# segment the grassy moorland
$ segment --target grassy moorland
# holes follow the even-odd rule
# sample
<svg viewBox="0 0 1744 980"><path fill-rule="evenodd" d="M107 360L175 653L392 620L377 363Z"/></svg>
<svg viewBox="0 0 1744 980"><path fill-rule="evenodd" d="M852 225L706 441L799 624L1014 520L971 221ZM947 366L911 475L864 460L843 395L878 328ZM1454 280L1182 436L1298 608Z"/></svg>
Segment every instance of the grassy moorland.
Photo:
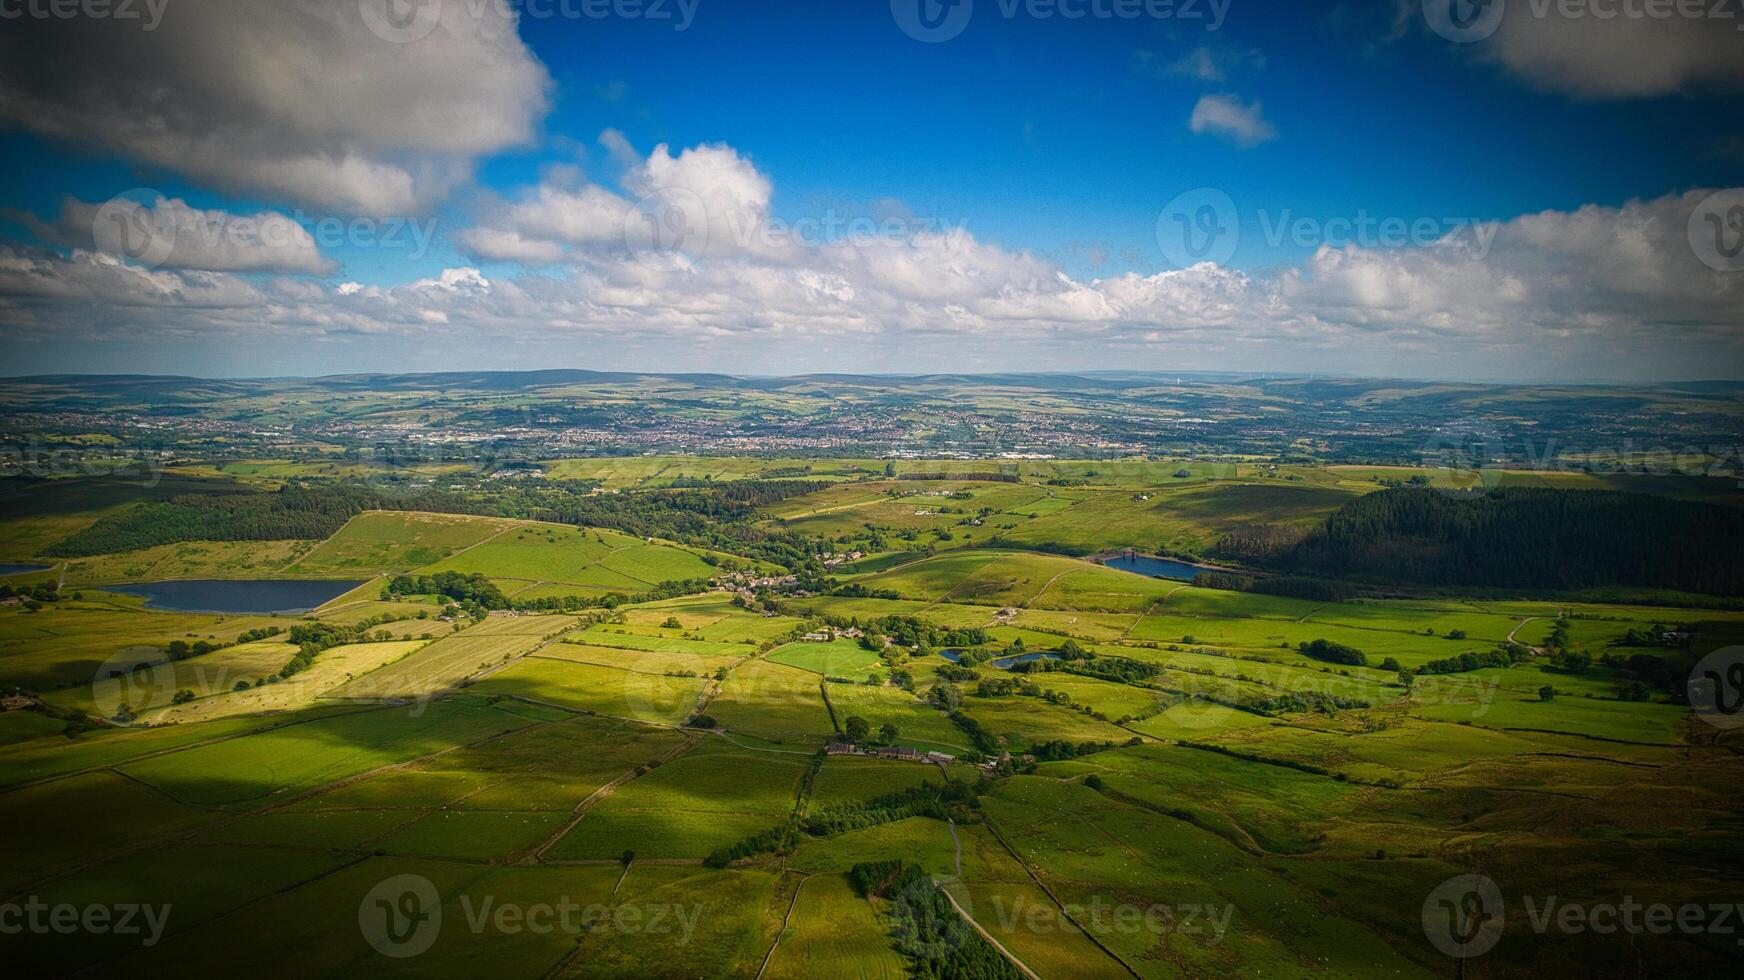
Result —
<svg viewBox="0 0 1744 980"><path fill-rule="evenodd" d="M894 940L914 899L860 891L855 867L882 860L915 866L1024 969L1040 976L1455 976L1461 969L1424 931L1424 905L1450 877L1482 873L1505 895L1504 946L1466 965L1465 976L1625 976L1640 963L1666 974L1725 975L1741 963L1727 935L1539 931L1523 899L1709 906L1735 899L1741 749L1735 734L1694 717L1677 695L1697 658L1744 639L1744 615L1719 595L1663 606L1516 590L1389 590L1325 600L1144 578L1072 556L1117 547L1201 552L1238 524L1310 524L1385 472L1319 470L1303 481L1258 466L1134 468L1028 460L1022 482L886 479L883 462L645 458L553 464L549 476L656 494L679 480L746 478L801 468L827 487L789 495L733 525L754 544L770 528L822 537L817 552L882 549L829 570L830 587L715 589L633 603L657 584L719 575L713 548L622 530L461 515L366 511L320 542L191 542L69 560L63 595L0 607L0 682L32 692L41 704L0 715L0 891L55 902L162 901L175 907L160 943L44 936L8 948L21 970L161 972L222 966L246 937L286 971L407 970L377 953L357 927L357 908L381 881L414 874L438 893L444 926L418 970L515 975L906 976L920 967ZM346 575L371 582L305 615L172 613L83 585L163 571L224 577ZM465 926L483 897L531 906L565 897L625 926L539 933ZM4 522L24 558L126 501L94 492L74 508ZM865 739L955 755L948 765L821 753L864 721ZM382 574L405 571L457 594L384 595ZM859 625L892 643L802 640L825 625ZM230 477L291 478L291 470L225 468ZM506 597L485 609L480 582Z"/></svg>

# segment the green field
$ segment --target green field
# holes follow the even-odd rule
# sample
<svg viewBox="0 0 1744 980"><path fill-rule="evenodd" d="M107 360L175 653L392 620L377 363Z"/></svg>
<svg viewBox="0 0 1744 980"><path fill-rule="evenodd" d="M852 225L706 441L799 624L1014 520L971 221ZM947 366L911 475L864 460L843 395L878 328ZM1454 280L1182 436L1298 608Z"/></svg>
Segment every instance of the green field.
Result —
<svg viewBox="0 0 1744 980"><path fill-rule="evenodd" d="M328 697L362 699L401 699L425 697L457 685L483 671L499 668L555 640L576 623L573 618L560 616L529 616L488 620L469 629L434 640L412 653L328 691Z"/></svg>
<svg viewBox="0 0 1744 980"><path fill-rule="evenodd" d="M805 756L743 750L720 739L709 739L688 752L624 785L587 812L585 818L550 852L553 860L613 859L629 848L640 858L699 859L715 848L784 821L793 808L806 764Z"/></svg>
<svg viewBox="0 0 1744 980"><path fill-rule="evenodd" d="M140 598L87 594L84 600L61 601L33 612L18 606L0 608L0 676L4 681L44 689L82 689L69 696L73 703L86 705L92 683L113 669L130 670L137 663L162 659L167 645L174 640L206 639L212 642L231 642L247 630L289 626L284 618L173 613L143 610Z"/></svg>
<svg viewBox="0 0 1744 980"><path fill-rule="evenodd" d="M881 656L860 646L857 641L839 640L830 642L800 642L787 644L773 651L768 657L771 662L788 665L829 677L838 677L863 680L869 672L878 671L883 665Z"/></svg>
<svg viewBox="0 0 1744 980"><path fill-rule="evenodd" d="M357 516L331 537L303 556L291 569L300 573L402 572L439 561L458 552L477 545L515 526L513 522L491 518L396 512L368 512Z"/></svg>
<svg viewBox="0 0 1744 980"><path fill-rule="evenodd" d="M430 566L425 573L452 571L483 574L497 580L616 590L627 593L642 592L666 582L708 577L714 570L693 553L676 547L646 543L639 539L610 531L543 524L524 524Z"/></svg>
<svg viewBox="0 0 1744 980"><path fill-rule="evenodd" d="M1426 939L1423 902L1452 875L1482 872L1508 896L1507 945L1471 965L1474 976L1613 976L1616 963L1674 975L1729 976L1740 960L1728 938L1535 933L1517 896L1709 904L1734 896L1740 744L1607 656L1648 655L1675 682L1707 651L1744 642L1744 615L1717 596L1703 608L1458 589L1322 602L1152 580L1068 556L1114 546L1201 549L1225 528L1256 521L1301 525L1389 471L1171 461L1003 461L1027 483L887 480L883 461L670 457L554 460L547 476L654 494L682 479L731 479L802 468L825 487L762 506L742 526L825 535L817 554L857 547L876 529L889 547L832 575L901 598L713 590L649 603L439 620L440 596L382 600L378 573L480 572L522 597L640 593L663 581L717 575L704 546L532 521L366 511L325 542L188 543L76 561L61 601L0 607L0 678L44 702L0 714L0 875L9 893L58 902L168 901L176 909L161 941L148 947L119 936L54 936L13 944L18 968L41 972L230 970L242 955L267 957L273 972L591 976L896 977L918 972L896 943L898 904L857 894L845 876L859 862L896 859L919 866L1016 960L1042 977L1455 977L1459 967ZM77 584L186 570L249 578L288 565L290 575L354 575L371 581L302 618L168 613ZM1070 637L1095 657L1018 674L985 663L947 689L943 657L795 639L825 617L916 617L941 628L988 628L988 652L1054 650ZM443 931L427 955L402 961L380 956L358 931L359 906L380 882L406 873L428 880L442 903ZM684 914L688 936L616 925L545 934L466 927L481 898L530 906L563 898L621 915ZM170 641L228 642L250 628L357 624L386 614L388 638L322 649L304 670L270 682L297 651L282 635L169 662ZM894 743L961 757L949 766L820 753L851 717L897 728ZM127 496L96 492L78 508L0 521L24 550ZM1514 666L1399 676L1434 661L1493 650L1510 636L1533 651ZM234 478L289 480L328 464L303 461L224 468ZM1296 647L1320 638L1361 650L1368 666L1321 662ZM138 715L132 727L63 731L81 710L106 719L125 701ZM1623 646L1649 626L1692 627L1691 645ZM911 811L918 786L949 782L970 801ZM779 827L792 836L710 867L709 856ZM1053 697L977 693L979 681L1010 678ZM853 811L862 822L825 834L807 822ZM1561 616L1579 660L1546 649ZM969 729L991 743L985 768ZM960 725L938 703L959 697Z"/></svg>

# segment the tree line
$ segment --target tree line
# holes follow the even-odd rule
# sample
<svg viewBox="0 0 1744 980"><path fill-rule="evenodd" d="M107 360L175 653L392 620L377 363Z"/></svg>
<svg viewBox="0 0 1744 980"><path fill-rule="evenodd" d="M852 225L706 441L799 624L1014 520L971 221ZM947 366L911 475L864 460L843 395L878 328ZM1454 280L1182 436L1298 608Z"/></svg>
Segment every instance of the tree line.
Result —
<svg viewBox="0 0 1744 980"><path fill-rule="evenodd" d="M106 516L45 550L52 557L81 557L134 550L187 541L319 540L330 536L361 511L386 507L460 513L477 512L462 499L446 493L432 492L411 497L396 496L390 500L366 487L340 484L315 486L289 485L272 492L223 494L184 494L162 501L141 503L121 513Z"/></svg>
<svg viewBox="0 0 1744 980"><path fill-rule="evenodd" d="M1610 491L1515 487L1470 494L1451 494L1423 488L1392 489L1363 496L1343 506L1278 562L1287 569L1315 574L1435 585L1574 590L1613 586L1660 588L1720 595L1744 594L1744 564L1735 560L1744 544L1744 510L1709 503Z"/></svg>

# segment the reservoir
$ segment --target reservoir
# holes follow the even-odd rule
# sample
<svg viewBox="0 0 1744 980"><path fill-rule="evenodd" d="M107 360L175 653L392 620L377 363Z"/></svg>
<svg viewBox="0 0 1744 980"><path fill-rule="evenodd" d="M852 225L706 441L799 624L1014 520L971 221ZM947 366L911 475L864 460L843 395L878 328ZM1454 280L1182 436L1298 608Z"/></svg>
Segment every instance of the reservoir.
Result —
<svg viewBox="0 0 1744 980"><path fill-rule="evenodd" d="M1143 575L1185 581L1190 581L1198 574L1208 570L1202 567L1174 560L1139 554L1128 554L1104 559L1103 563L1108 567Z"/></svg>
<svg viewBox="0 0 1744 980"><path fill-rule="evenodd" d="M245 613L251 614L296 613L308 611L362 584L359 580L187 580L101 587L106 591L145 596L147 608L186 612Z"/></svg>
<svg viewBox="0 0 1744 980"><path fill-rule="evenodd" d="M49 566L14 564L0 564L0 577L36 572L47 571Z"/></svg>

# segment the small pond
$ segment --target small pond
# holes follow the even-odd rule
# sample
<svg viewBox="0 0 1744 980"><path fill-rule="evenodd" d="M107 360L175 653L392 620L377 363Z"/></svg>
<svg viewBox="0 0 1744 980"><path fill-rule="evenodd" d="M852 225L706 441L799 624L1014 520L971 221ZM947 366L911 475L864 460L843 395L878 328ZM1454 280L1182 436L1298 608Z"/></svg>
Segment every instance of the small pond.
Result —
<svg viewBox="0 0 1744 980"><path fill-rule="evenodd" d="M1042 659L1056 660L1060 659L1057 654L1049 652L1031 652L1020 655L996 658L986 662L986 665L999 669L1008 669L1015 664ZM963 651L956 649L945 649L938 652L941 657L954 663L961 663Z"/></svg>
<svg viewBox="0 0 1744 980"><path fill-rule="evenodd" d="M106 591L145 596L147 608L186 612L236 613L248 614L299 613L313 609L362 584L359 580L185 580L102 587Z"/></svg>
<svg viewBox="0 0 1744 980"><path fill-rule="evenodd" d="M1186 581L1190 581L1198 574L1209 569L1179 561L1141 554L1130 554L1104 559L1102 563L1109 567L1142 575Z"/></svg>

